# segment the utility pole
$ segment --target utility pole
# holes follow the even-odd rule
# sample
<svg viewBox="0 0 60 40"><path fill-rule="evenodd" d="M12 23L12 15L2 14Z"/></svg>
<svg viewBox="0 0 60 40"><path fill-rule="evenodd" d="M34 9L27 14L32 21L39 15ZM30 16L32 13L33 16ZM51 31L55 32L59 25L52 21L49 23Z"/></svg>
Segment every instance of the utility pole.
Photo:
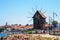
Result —
<svg viewBox="0 0 60 40"><path fill-rule="evenodd" d="M53 23L54 21L55 16L57 16L57 14L53 12ZM55 31L52 33L55 35ZM55 28L53 29L55 30Z"/></svg>
<svg viewBox="0 0 60 40"><path fill-rule="evenodd" d="M50 33L50 15L49 17L49 35Z"/></svg>
<svg viewBox="0 0 60 40"><path fill-rule="evenodd" d="M53 22L54 20L54 11L53 13Z"/></svg>
<svg viewBox="0 0 60 40"><path fill-rule="evenodd" d="M51 26L50 25L52 21L52 19L49 15L49 33L50 35L50 30Z"/></svg>
<svg viewBox="0 0 60 40"><path fill-rule="evenodd" d="M55 17L56 15L57 17L57 15L54 11L53 14L53 22Z"/></svg>

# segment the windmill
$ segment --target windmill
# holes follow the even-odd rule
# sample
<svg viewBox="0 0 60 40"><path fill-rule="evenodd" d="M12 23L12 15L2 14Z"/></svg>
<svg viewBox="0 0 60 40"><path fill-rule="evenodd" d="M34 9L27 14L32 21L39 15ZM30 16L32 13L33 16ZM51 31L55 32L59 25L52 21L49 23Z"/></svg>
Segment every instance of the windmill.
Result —
<svg viewBox="0 0 60 40"><path fill-rule="evenodd" d="M38 9L37 5L34 10L34 8L32 8L33 14L32 12L29 12L30 16L31 14L32 16L26 18L30 18L31 19L27 21L30 22L34 19L32 18L34 14L33 13L35 13ZM40 11L43 11L43 8L41 8ZM44 8L45 11L42 13L46 13L46 10Z"/></svg>
<svg viewBox="0 0 60 40"><path fill-rule="evenodd" d="M45 13L47 11L43 12L43 13L41 12L42 11L42 7L40 11L39 10L38 11L36 6L36 10L35 10L32 8L32 9L35 14L34 15L36 14L36 12L39 12L37 13L38 15L37 16L40 16L36 18L33 18L34 16L33 17L28 17L28 18L31 18L31 20L29 20L29 22L32 21L32 18L33 18L33 25L35 25L34 27L36 26L37 27L38 26L38 27L42 27L43 24L44 24L45 20L46 17L42 14ZM38 23L34 23L35 22L35 19L37 19L36 22L38 22ZM42 19L39 18L42 17ZM43 16L45 17L44 19ZM35 24L37 24L37 26ZM42 30L43 28L41 28ZM42 23L42 25L41 24ZM38 18L38 19L37 18ZM42 21L43 20L43 21ZM40 25L40 26L39 25ZM40 29L40 28L39 28Z"/></svg>

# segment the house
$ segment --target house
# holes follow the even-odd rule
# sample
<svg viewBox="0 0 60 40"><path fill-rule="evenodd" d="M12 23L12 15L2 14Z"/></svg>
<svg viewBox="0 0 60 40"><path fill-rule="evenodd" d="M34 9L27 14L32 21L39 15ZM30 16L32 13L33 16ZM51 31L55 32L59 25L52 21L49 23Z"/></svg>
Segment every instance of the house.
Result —
<svg viewBox="0 0 60 40"><path fill-rule="evenodd" d="M37 10L33 17L33 23L34 29L44 30L45 28L45 20L46 18L44 14L43 16L43 13L39 10Z"/></svg>

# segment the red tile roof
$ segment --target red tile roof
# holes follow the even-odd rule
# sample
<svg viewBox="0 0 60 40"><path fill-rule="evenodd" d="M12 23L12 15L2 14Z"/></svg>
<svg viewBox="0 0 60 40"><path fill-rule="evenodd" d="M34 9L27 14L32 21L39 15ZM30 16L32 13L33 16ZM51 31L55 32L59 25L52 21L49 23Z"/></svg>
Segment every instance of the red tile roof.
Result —
<svg viewBox="0 0 60 40"><path fill-rule="evenodd" d="M45 27L52 27L54 25L50 24L45 24Z"/></svg>
<svg viewBox="0 0 60 40"><path fill-rule="evenodd" d="M33 28L33 26L13 26L11 27L12 29L21 30L26 29Z"/></svg>
<svg viewBox="0 0 60 40"><path fill-rule="evenodd" d="M32 26L11 26L12 29L21 30L26 29L30 29L34 27ZM52 24L48 25L50 24L45 24L45 27L54 26Z"/></svg>
<svg viewBox="0 0 60 40"><path fill-rule="evenodd" d="M30 29L34 27L32 26L11 26L12 29L21 30L26 29ZM49 27L54 26L52 24L48 25L50 24L45 24L45 27L48 27L51 26Z"/></svg>

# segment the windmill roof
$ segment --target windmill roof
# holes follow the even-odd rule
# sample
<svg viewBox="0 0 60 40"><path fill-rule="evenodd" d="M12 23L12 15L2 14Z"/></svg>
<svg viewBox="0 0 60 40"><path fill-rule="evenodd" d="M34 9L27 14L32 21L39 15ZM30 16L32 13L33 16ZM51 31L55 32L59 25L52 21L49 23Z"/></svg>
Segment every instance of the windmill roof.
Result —
<svg viewBox="0 0 60 40"><path fill-rule="evenodd" d="M44 18L46 18L46 16L39 10L36 11ZM34 17L34 16L33 15L33 17Z"/></svg>

